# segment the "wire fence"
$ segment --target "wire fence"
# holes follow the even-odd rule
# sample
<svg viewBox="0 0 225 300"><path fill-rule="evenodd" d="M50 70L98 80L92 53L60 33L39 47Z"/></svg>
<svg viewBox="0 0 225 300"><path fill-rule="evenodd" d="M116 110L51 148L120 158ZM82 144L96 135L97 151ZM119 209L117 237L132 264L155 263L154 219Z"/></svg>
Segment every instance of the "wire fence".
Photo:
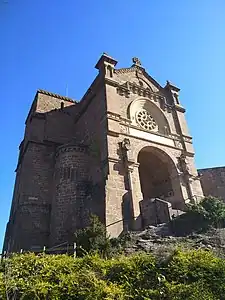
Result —
<svg viewBox="0 0 225 300"><path fill-rule="evenodd" d="M5 258L8 258L15 254L15 253L18 254L33 253L38 255L39 254L65 254L76 257L77 250L78 248L76 243L72 243L72 244L66 241L67 242L61 243L59 244L49 248L45 246L32 248L29 250L19 249L21 250L16 252L10 253L5 251L5 252L1 254L1 264Z"/></svg>
<svg viewBox="0 0 225 300"><path fill-rule="evenodd" d="M42 254L40 253L47 254L65 254L72 255L76 257L77 248L77 244L75 243L71 243L67 241L66 241L51 247L44 246L42 247L33 247L29 250L21 249L16 254L20 253L21 254L31 252L37 254ZM127 231L128 231L127 222L132 220L131 219L127 220L129 219L122 218L122 219L116 221L112 223L106 225L106 228L110 228L109 227L119 223L124 223L126 228L123 229ZM184 199L184 202L188 201L193 202L197 202L199 198L203 197L200 195L196 195L191 198L188 198ZM1 261L5 258L9 257L13 254L6 251L1 254L0 255ZM179 214L179 210L177 210L177 217ZM177 209L174 209L174 214L176 210Z"/></svg>

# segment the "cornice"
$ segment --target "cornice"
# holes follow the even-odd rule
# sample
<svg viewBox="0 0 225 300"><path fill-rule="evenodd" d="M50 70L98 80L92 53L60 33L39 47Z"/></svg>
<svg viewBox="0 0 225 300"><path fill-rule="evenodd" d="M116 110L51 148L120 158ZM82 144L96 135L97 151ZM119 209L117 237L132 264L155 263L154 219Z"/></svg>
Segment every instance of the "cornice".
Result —
<svg viewBox="0 0 225 300"><path fill-rule="evenodd" d="M122 84L118 85L117 86L117 92L120 96L124 96L127 98L129 98L131 94L137 95L141 97L147 98L152 101L157 102L159 102L162 109L165 110L170 113L172 110L172 106L167 103L166 98L165 96L157 92L153 92L149 87L145 88L135 83L132 83L128 81Z"/></svg>
<svg viewBox="0 0 225 300"><path fill-rule="evenodd" d="M133 124L132 124L131 120L123 117L120 116L122 115L109 111L107 111L106 117L109 119L113 120L120 123L120 134L128 135L129 137L128 128L140 129L141 128L137 126ZM183 147L179 144L183 141L182 140L185 142L192 143L192 137L184 135L180 136L181 135L171 133L167 135L161 134L163 133L154 132L155 135L157 135L168 138L172 139L172 140L176 141L177 147L179 148ZM142 127L141 130L146 132L149 133L149 131L145 130ZM115 136L117 134L119 134L119 132L117 133L114 132Z"/></svg>
<svg viewBox="0 0 225 300"><path fill-rule="evenodd" d="M117 81L112 79L112 78L105 77L105 83L115 87L118 87L120 85Z"/></svg>
<svg viewBox="0 0 225 300"><path fill-rule="evenodd" d="M74 152L87 153L89 148L87 145L77 144L79 145L65 144L67 145L63 145L59 147L58 148L56 152L56 157L60 156L59 155L59 154L67 152Z"/></svg>
<svg viewBox="0 0 225 300"><path fill-rule="evenodd" d="M115 69L114 73L117 74L122 74L134 72L138 69L137 68L136 66L131 66L133 67L125 68Z"/></svg>
<svg viewBox="0 0 225 300"><path fill-rule="evenodd" d="M192 143L192 137L184 135L182 135L183 140L186 142Z"/></svg>
<svg viewBox="0 0 225 300"><path fill-rule="evenodd" d="M152 92L152 91L149 87L145 88L135 83L127 81L127 82L124 83L119 85L118 86L117 90L120 95L124 95L129 97L130 93L137 94L140 96L146 97L156 102L159 100L161 100L165 101L166 99L166 97L156 92Z"/></svg>
<svg viewBox="0 0 225 300"><path fill-rule="evenodd" d="M153 92L151 88L150 87L144 88L144 87L133 82L127 81L126 82L121 84L115 80L106 77L105 79L105 83L117 88L117 92L120 96L124 96L127 98L129 98L131 94L135 94L141 97L145 97L155 102L160 102L161 107L163 110L167 109L167 112L171 112L174 106L171 105L167 103L166 98L166 97L158 92ZM119 69L122 70L129 70L129 71L133 70L132 68L136 70L138 66L134 66L134 67L125 69ZM158 88L162 89L156 82ZM179 106L178 105L178 109L184 109ZM141 72L142 74L143 76L143 72Z"/></svg>
<svg viewBox="0 0 225 300"><path fill-rule="evenodd" d="M180 112L185 113L186 112L185 108L181 107L183 106L174 105L175 110Z"/></svg>
<svg viewBox="0 0 225 300"><path fill-rule="evenodd" d="M121 159L112 157L109 156L108 159L109 163L110 162L116 163L121 162Z"/></svg>
<svg viewBox="0 0 225 300"><path fill-rule="evenodd" d="M107 114L106 115L108 119L117 120L115 121L120 121L121 119L121 115L113 112L107 111Z"/></svg>

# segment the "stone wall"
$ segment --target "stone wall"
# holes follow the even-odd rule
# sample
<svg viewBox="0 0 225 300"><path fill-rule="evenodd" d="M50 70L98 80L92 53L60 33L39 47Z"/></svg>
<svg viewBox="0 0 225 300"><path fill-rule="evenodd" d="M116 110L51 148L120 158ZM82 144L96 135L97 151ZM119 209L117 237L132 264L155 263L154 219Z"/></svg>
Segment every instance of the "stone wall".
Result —
<svg viewBox="0 0 225 300"><path fill-rule="evenodd" d="M106 107L105 88L103 83L99 77L97 76L90 89L91 91L86 94L80 103L80 115L77 119L75 124L76 138L78 142L83 142L89 146L89 151L90 155L89 160L90 163L89 168L89 180L91 187L91 191L90 196L92 200L90 211L98 215L103 222L105 222L105 183L108 171L107 158L108 154L107 141L107 135L106 137L107 129Z"/></svg>
<svg viewBox="0 0 225 300"><path fill-rule="evenodd" d="M168 202L160 199L154 198L156 199L148 199L140 202L140 206L142 218L142 223L144 228L150 225L155 225L163 223L167 223L171 220L172 214L173 212L171 203Z"/></svg>
<svg viewBox="0 0 225 300"><path fill-rule="evenodd" d="M225 202L225 167L214 167L216 168L199 169L198 171L201 177L201 183L204 195L207 196L212 196L222 198Z"/></svg>
<svg viewBox="0 0 225 300"><path fill-rule="evenodd" d="M12 251L17 251L21 249L29 249L29 245L38 245L42 246L47 244L47 240L49 232L49 216L51 203L52 179L54 168L54 148L55 147L33 142L28 142L27 146L24 150L23 156L17 170L18 175L16 179L15 190L12 205L9 225L12 243L11 242Z"/></svg>
<svg viewBox="0 0 225 300"><path fill-rule="evenodd" d="M27 118L26 123L24 138L20 146L20 150L16 172L17 172L11 209L5 240L4 249L11 251L18 251L22 249L26 250L32 247L39 247L47 246L49 242L50 226L50 214L52 202L52 189L55 159L55 151L58 145L71 139L74 131L74 118L77 112L75 105L76 103L69 98L39 90L36 95Z"/></svg>
<svg viewBox="0 0 225 300"><path fill-rule="evenodd" d="M75 106L71 106L67 108L61 109L54 111L48 112L45 116L44 138L45 141L54 142L52 143L62 144L70 142L75 136L75 124L74 120L76 115L77 109L77 104L75 108Z"/></svg>
<svg viewBox="0 0 225 300"><path fill-rule="evenodd" d="M54 177L53 191L51 215L50 234L50 244L51 246L62 243L71 239L76 229L84 227L87 223L87 217L89 213L88 209L90 205L89 200L89 158L88 147L83 145L67 145L62 146L57 150Z"/></svg>

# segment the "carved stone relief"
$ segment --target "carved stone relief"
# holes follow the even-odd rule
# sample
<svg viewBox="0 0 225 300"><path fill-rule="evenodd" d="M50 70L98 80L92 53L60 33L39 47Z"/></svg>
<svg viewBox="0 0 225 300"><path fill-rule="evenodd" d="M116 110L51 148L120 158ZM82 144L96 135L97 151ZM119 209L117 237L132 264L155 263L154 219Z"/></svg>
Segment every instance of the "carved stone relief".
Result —
<svg viewBox="0 0 225 300"><path fill-rule="evenodd" d="M120 132L126 134L128 133L128 128L122 124L120 124Z"/></svg>
<svg viewBox="0 0 225 300"><path fill-rule="evenodd" d="M174 143L175 143L175 147L179 148L180 149L184 148L183 147L181 141L177 140L175 140Z"/></svg>

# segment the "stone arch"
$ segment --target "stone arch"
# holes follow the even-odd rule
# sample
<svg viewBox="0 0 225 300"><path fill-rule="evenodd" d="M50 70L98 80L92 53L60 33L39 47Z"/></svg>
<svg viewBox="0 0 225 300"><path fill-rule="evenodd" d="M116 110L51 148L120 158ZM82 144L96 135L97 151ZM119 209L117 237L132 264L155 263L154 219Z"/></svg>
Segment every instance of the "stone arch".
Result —
<svg viewBox="0 0 225 300"><path fill-rule="evenodd" d="M173 208L180 209L183 204L183 199L179 175L174 159L166 152L159 148L154 146L145 145L144 147L141 147L137 153L136 159L139 165L139 177L143 199L158 198L165 200L171 203Z"/></svg>
<svg viewBox="0 0 225 300"><path fill-rule="evenodd" d="M170 127L166 117L162 110L154 103L150 100L147 98L138 98L131 102L131 103L128 108L128 117L131 121L131 124L135 126L141 127L137 119L137 115L141 110L147 111L155 122L156 126L154 126L152 131L160 133L164 135L169 135L170 133ZM142 128L145 129L147 128Z"/></svg>

